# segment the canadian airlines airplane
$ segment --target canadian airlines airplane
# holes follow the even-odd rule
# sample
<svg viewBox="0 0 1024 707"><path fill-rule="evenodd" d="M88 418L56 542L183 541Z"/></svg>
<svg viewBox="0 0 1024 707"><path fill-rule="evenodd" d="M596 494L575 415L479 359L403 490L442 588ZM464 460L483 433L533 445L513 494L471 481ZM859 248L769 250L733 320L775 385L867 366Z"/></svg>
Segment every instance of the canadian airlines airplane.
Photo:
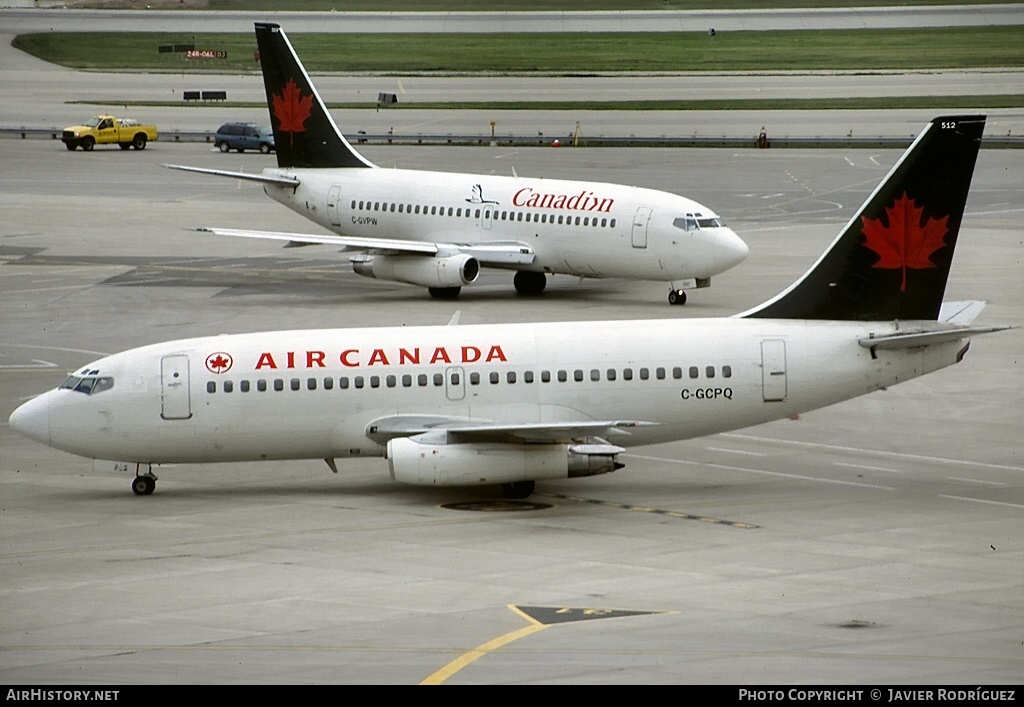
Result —
<svg viewBox="0 0 1024 707"><path fill-rule="evenodd" d="M686 439L751 426L850 399L961 362L973 335L1007 328L973 326L983 302L941 303L984 126L985 116L949 116L933 120L811 269L779 296L731 318L282 331L216 336L160 343L112 355L85 365L58 387L23 404L9 418L14 430L52 447L90 458L116 460L134 471L132 490L141 496L154 492L157 464L322 459L336 472L338 458L383 455L395 481L436 486L501 484L510 497L528 497L537 482L601 474L622 467L617 457L626 447Z"/></svg>
<svg viewBox="0 0 1024 707"><path fill-rule="evenodd" d="M337 235L325 235L205 228L215 234L280 240L293 244L335 244L359 253L350 256L355 272L368 277L423 286L436 298L453 298L478 278L481 267L515 270L514 285L518 293L536 295L545 290L547 274L663 281L670 282L669 302L684 304L687 289L710 286L710 278L744 261L749 249L709 208L679 195L626 185L523 177L448 173L378 168L353 149L337 127L284 33L277 24L256 23L255 28L279 166L256 174L166 164L171 168L261 182L270 197Z"/></svg>

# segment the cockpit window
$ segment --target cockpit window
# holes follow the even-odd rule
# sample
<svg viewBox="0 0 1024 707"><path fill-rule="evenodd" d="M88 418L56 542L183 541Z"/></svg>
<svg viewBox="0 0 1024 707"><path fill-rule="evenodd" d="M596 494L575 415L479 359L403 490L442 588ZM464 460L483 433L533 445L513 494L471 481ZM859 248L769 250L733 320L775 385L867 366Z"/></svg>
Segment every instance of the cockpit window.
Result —
<svg viewBox="0 0 1024 707"><path fill-rule="evenodd" d="M58 387L61 389L68 389L83 393L87 395L94 395L113 388L115 380L111 377L101 377L91 376L85 377L71 376Z"/></svg>
<svg viewBox="0 0 1024 707"><path fill-rule="evenodd" d="M673 220L673 225L685 231L697 230L697 222L695 218L691 217L679 217Z"/></svg>
<svg viewBox="0 0 1024 707"><path fill-rule="evenodd" d="M699 228L715 228L724 226L724 222L718 216L706 217L699 212L694 214L688 214L684 217L675 218L673 222L674 226L685 231L693 231Z"/></svg>

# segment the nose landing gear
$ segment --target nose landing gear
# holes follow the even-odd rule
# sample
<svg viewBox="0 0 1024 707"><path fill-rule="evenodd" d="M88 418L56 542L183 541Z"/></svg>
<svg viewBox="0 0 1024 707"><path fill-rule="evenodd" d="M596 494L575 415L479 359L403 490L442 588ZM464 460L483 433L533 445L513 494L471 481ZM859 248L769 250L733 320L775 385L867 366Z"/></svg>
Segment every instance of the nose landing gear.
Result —
<svg viewBox="0 0 1024 707"><path fill-rule="evenodd" d="M152 494L156 487L157 476L153 474L151 468L144 473L139 473L139 469L141 468L142 464L137 464L137 472L132 481L131 488L135 495L142 496L147 496Z"/></svg>

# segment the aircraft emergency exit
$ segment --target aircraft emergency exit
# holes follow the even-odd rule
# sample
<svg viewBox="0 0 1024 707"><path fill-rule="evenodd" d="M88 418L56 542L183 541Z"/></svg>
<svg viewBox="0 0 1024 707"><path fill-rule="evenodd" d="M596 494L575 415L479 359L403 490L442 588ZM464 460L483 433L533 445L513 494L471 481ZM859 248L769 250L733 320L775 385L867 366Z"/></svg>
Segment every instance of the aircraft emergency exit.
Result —
<svg viewBox="0 0 1024 707"><path fill-rule="evenodd" d="M565 274L589 278L618 278L670 282L669 302L685 304L687 289L709 286L711 278L744 261L749 248L712 210L683 196L634 186L581 181L377 168L352 147L336 126L282 29L274 23L256 23L255 28L279 166L256 174L166 164L171 168L261 182L270 197L328 230L335 235L269 232L213 227L202 229L222 235L280 240L292 244L336 244L350 251L354 272L368 277L423 286L436 298L453 298L478 278L482 267L515 271L514 286L520 294L537 295L545 289L548 274Z"/></svg>
<svg viewBox="0 0 1024 707"><path fill-rule="evenodd" d="M510 497L532 494L536 482L602 474L622 467L618 455L628 447L704 436L791 416L892 386L962 361L971 336L1007 328L972 325L983 303L942 303L985 121L984 116L949 116L932 121L810 270L784 292L755 308L730 318L282 331L217 336L160 343L103 358L78 369L61 386L23 404L9 418L13 429L52 447L90 458L123 460L136 472L131 485L140 496L153 493L157 464L322 459L336 472L339 458L383 456L395 481L434 486L501 484Z"/></svg>

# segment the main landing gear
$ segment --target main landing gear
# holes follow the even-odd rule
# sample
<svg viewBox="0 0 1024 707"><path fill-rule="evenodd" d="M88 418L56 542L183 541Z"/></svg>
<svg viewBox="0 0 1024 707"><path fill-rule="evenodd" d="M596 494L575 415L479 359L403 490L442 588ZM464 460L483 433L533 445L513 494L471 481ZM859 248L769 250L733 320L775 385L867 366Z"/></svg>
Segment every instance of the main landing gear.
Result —
<svg viewBox="0 0 1024 707"><path fill-rule="evenodd" d="M535 489L535 481L529 479L528 481L512 482L502 484L502 489L505 497L511 499L525 499L532 495Z"/></svg>
<svg viewBox="0 0 1024 707"><path fill-rule="evenodd" d="M544 272L521 271L517 271L514 277L514 286L518 293L531 296L540 295L544 290L546 286L546 276Z"/></svg>
<svg viewBox="0 0 1024 707"><path fill-rule="evenodd" d="M687 300L687 296L685 291L681 289L670 289L668 296L668 300L671 305L681 305L685 304Z"/></svg>
<svg viewBox="0 0 1024 707"><path fill-rule="evenodd" d="M450 300L458 298L461 291L461 287L428 287L428 292L432 298L437 299Z"/></svg>
<svg viewBox="0 0 1024 707"><path fill-rule="evenodd" d="M137 467L137 475L133 478L131 486L133 492L139 496L147 496L152 494L155 489L157 479L156 475L152 473L151 469L145 473L138 473L138 469L142 466L140 463Z"/></svg>

